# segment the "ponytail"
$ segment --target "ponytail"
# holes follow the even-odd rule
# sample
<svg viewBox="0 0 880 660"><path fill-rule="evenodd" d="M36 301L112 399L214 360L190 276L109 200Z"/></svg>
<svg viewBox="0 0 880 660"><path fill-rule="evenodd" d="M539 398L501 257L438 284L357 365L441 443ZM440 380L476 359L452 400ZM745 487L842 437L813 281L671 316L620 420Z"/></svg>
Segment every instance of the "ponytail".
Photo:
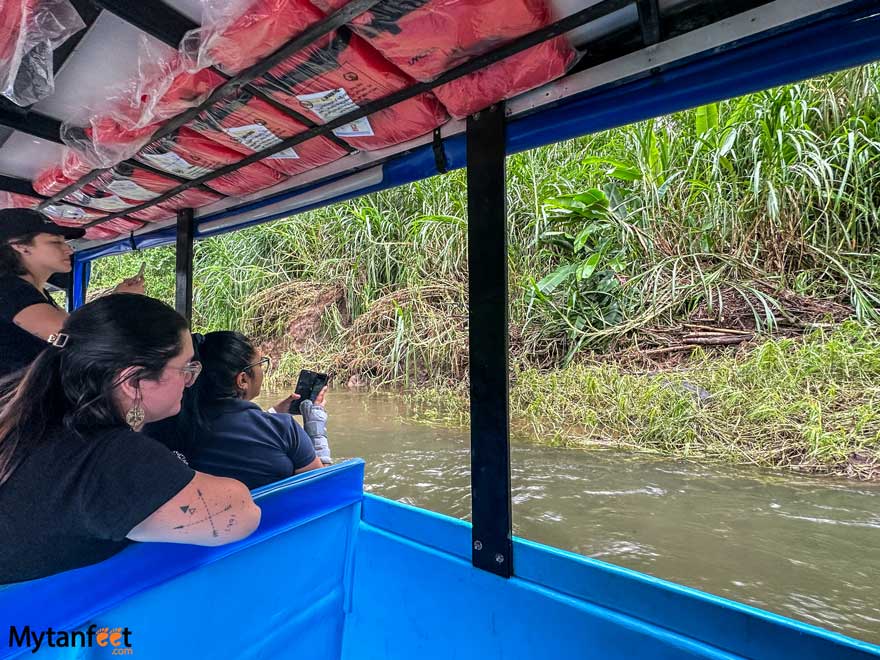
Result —
<svg viewBox="0 0 880 660"><path fill-rule="evenodd" d="M30 368L7 377L0 386L3 393L0 397L0 461L0 487L9 478L23 457L23 449L28 437L34 438L33 446L44 440L52 422L62 418L64 414L64 397L61 382L61 351L51 346L40 354ZM39 400L40 405L26 405ZM27 437L22 433L22 429L28 429Z"/></svg>

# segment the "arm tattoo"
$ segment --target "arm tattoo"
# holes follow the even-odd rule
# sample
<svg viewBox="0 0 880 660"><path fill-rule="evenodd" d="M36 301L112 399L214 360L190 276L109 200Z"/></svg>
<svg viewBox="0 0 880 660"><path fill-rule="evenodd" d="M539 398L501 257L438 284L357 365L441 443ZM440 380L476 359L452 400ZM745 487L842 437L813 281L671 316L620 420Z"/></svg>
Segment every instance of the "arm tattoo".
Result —
<svg viewBox="0 0 880 660"><path fill-rule="evenodd" d="M214 523L214 518L232 509L232 504L228 504L224 507L216 511L212 511L205 500L201 490L197 489L198 496L204 506L207 513L206 516L186 524L179 525L174 527L175 530L179 530L204 523L207 520L211 526L213 537L218 537L219 533ZM187 506L180 506L182 511L191 515L197 510L195 507ZM235 515L232 514L224 530L228 532L235 523Z"/></svg>

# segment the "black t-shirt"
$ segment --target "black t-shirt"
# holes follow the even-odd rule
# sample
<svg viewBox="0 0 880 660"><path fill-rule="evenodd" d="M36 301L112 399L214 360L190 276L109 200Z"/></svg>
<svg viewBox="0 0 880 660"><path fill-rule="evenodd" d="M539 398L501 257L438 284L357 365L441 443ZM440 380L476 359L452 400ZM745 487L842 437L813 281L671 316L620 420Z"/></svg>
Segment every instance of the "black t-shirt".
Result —
<svg viewBox="0 0 880 660"><path fill-rule="evenodd" d="M103 431L86 438L60 430L51 433L48 439L29 453L0 488L0 584L29 580L96 563L116 554L130 543L125 537L137 525L184 488L196 474L160 443L126 428L115 428Z"/></svg>
<svg viewBox="0 0 880 660"><path fill-rule="evenodd" d="M0 378L16 371L30 364L47 346L47 342L14 324L13 320L16 315L27 307L38 304L48 304L57 308L57 305L46 291L42 293L28 282L14 275L0 276Z"/></svg>

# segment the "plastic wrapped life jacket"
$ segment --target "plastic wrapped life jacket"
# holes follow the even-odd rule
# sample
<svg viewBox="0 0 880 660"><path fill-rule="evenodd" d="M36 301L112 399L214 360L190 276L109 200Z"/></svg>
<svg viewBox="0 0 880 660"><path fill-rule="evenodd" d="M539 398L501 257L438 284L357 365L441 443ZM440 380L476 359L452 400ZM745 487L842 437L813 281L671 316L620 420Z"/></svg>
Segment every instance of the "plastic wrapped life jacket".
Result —
<svg viewBox="0 0 880 660"><path fill-rule="evenodd" d="M0 209L25 208L31 209L37 207L41 201L38 198L23 194L0 191Z"/></svg>
<svg viewBox="0 0 880 660"><path fill-rule="evenodd" d="M90 172L94 169L82 160L73 149L65 148L63 164L50 167L39 173L32 183L34 190L43 195L52 197Z"/></svg>
<svg viewBox="0 0 880 660"><path fill-rule="evenodd" d="M182 127L173 133L150 144L139 152L134 158L158 169L189 179L195 179L225 166L238 162L242 158L241 154L215 142L186 127ZM253 163L234 172L209 181L205 185L225 195L241 195L260 190L282 182L286 179L282 174L260 163Z"/></svg>
<svg viewBox="0 0 880 660"><path fill-rule="evenodd" d="M282 103L310 117L318 123L323 124L411 85L414 81L384 59L361 39L343 28L323 38L316 44L283 61L254 83ZM401 143L428 133L445 122L448 117L434 96L426 93L338 128L332 132L354 147L363 150L375 150Z"/></svg>
<svg viewBox="0 0 880 660"><path fill-rule="evenodd" d="M66 0L3 0L0 4L0 93L21 107L31 105L52 94L54 90L53 51L69 37L86 26L75 8Z"/></svg>
<svg viewBox="0 0 880 660"><path fill-rule="evenodd" d="M125 164L121 164L102 173L93 181L65 198L78 204L110 212L123 211L155 198L177 186L178 182L145 169ZM182 201L193 209L219 200L221 196L204 190L192 189L181 193ZM148 222L163 220L174 215L175 209L157 205L128 214L131 218Z"/></svg>
<svg viewBox="0 0 880 660"><path fill-rule="evenodd" d="M177 186L177 181L142 168L121 164L102 173L93 181L67 196L65 200L106 212L121 211L153 199ZM223 196L201 189L189 189L158 205L128 215L134 219L151 222L173 217L178 208L197 208L219 201ZM55 166L42 172L33 183L36 191L47 196L52 196L74 181L63 176L60 167ZM77 215L70 206L68 212L73 217Z"/></svg>
<svg viewBox="0 0 880 660"><path fill-rule="evenodd" d="M103 224L87 228L86 228L84 238L88 240L104 240L117 238L130 232L124 231L118 231Z"/></svg>
<svg viewBox="0 0 880 660"><path fill-rule="evenodd" d="M221 102L201 113L188 127L228 148L245 155L249 155L278 144L281 140L293 136L307 129L303 124L287 116L263 100L243 90L236 98ZM339 159L347 153L343 148L323 137L317 137L301 143L292 148L288 148L261 162L284 174L295 175Z"/></svg>
<svg viewBox="0 0 880 660"><path fill-rule="evenodd" d="M156 68L151 73L152 78L137 82L137 89L131 91L133 97L116 99L111 109L91 117L88 126L82 127L65 123L62 127L61 138L77 155L79 163L65 161L63 169L66 176L75 177L79 170L76 165L86 164L88 169L111 167L131 157L146 144L163 121L201 103L224 79L216 73L207 69L193 73L182 70L182 57L175 52L169 57L174 64Z"/></svg>
<svg viewBox="0 0 880 660"><path fill-rule="evenodd" d="M113 169L113 182L109 185L115 190L138 205L172 189L179 184L175 181L149 171L123 164ZM204 189L194 188L182 192L165 201L138 211L127 213L128 217L147 222L157 222L175 217L177 210L185 208L198 208L221 200L222 196Z"/></svg>
<svg viewBox="0 0 880 660"><path fill-rule="evenodd" d="M77 227L104 216L97 212L93 214L63 203L50 206L43 212L59 225ZM120 222L110 221L109 226L101 225L86 229L85 239L97 239L114 238L126 232L143 226L140 222L133 222L120 217ZM36 208L42 200L25 195L0 191L0 208ZM131 229L123 229L128 226Z"/></svg>
<svg viewBox="0 0 880 660"><path fill-rule="evenodd" d="M92 117L86 127L75 126L67 123L62 124L61 133L62 140L76 156L65 156L62 165L63 174L69 178L79 178L84 170L108 168L130 158L148 142L157 128L157 123L138 128L127 128L118 121L117 117L108 114Z"/></svg>
<svg viewBox="0 0 880 660"><path fill-rule="evenodd" d="M15 64L16 51L19 47L19 43L24 25L26 7L34 6L34 0L4 0L0 5L0 81L5 81L7 76L14 78L16 72L10 70Z"/></svg>
<svg viewBox="0 0 880 660"><path fill-rule="evenodd" d="M175 53L173 70L169 73L157 73L153 80L148 80L139 85L137 102L138 120L134 127L142 126L164 121L200 104L218 87L226 80L214 71L206 68L193 72L183 70L183 61L180 55ZM163 75L171 78L162 79Z"/></svg>
<svg viewBox="0 0 880 660"><path fill-rule="evenodd" d="M128 201L137 204L154 199L179 185L177 181L146 169L126 164L121 164L103 173L92 183L98 188L113 192ZM200 189L189 189L171 199L179 197L186 207L195 208L215 202L222 198L221 195ZM165 205L172 201L166 200Z"/></svg>
<svg viewBox="0 0 880 660"><path fill-rule="evenodd" d="M412 84L412 79L382 57L365 42L344 28L327 35L314 44L274 67L268 75L252 82L278 101L322 124ZM203 38L200 59L219 66L228 73L237 73L273 52L296 35L323 18L323 14L306 0L254 0L238 18L225 25L219 25ZM442 107L431 94L423 94L346 126L340 127L333 132L357 149L374 150L400 143L428 133L448 119Z"/></svg>
<svg viewBox="0 0 880 660"><path fill-rule="evenodd" d="M52 166L39 173L32 183L34 190L40 194L50 197L60 192L65 188L75 182L76 179L68 177L64 174L61 166Z"/></svg>
<svg viewBox="0 0 880 660"><path fill-rule="evenodd" d="M47 206L42 212L58 224L72 223L65 226L78 226L106 216L105 212L86 209L61 202L57 202Z"/></svg>
<svg viewBox="0 0 880 660"><path fill-rule="evenodd" d="M27 76L26 72L22 71L24 43L26 36L26 24L28 20L28 15L33 12L36 0L3 0L0 4L0 94L9 97L16 97L14 89L22 84L18 80L20 75Z"/></svg>
<svg viewBox="0 0 880 660"><path fill-rule="evenodd" d="M103 217L107 214L98 209L90 210L67 204L62 201L49 205L43 212L58 224L65 226L78 226L99 218ZM74 181L63 176L61 168L56 166L48 169L41 173L34 181L32 185L37 192L44 195L52 196ZM3 203L15 204L15 206L4 206L0 203L3 208L35 208L42 200L23 195L14 195L6 199L0 198ZM76 192L64 198L78 204L82 204L84 200L92 201L87 192Z"/></svg>
<svg viewBox="0 0 880 660"><path fill-rule="evenodd" d="M550 5L544 0L397 0L392 2L381 2L354 19L349 27L366 40L386 58L416 80L428 82L454 67L547 25L553 21ZM434 93L453 116L463 118L500 100L510 98L562 76L576 59L576 53L566 37L560 36L435 89ZM314 4L326 12L334 11L347 4L348 0L311 0Z"/></svg>

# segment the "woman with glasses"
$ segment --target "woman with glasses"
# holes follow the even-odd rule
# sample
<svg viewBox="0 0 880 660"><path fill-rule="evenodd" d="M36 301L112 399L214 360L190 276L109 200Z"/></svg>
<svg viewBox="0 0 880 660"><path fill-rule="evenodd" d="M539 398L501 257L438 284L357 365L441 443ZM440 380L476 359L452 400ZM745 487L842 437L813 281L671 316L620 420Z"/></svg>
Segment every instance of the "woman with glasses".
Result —
<svg viewBox="0 0 880 660"><path fill-rule="evenodd" d="M34 579L98 562L124 549L132 540L219 546L244 538L257 528L261 514L243 483L193 470L141 430L145 424L178 414L184 389L196 382L202 366L193 361L193 347L186 320L162 302L132 293L102 297L72 313L18 382L7 381L0 408L0 584Z"/></svg>
<svg viewBox="0 0 880 660"><path fill-rule="evenodd" d="M222 331L209 333L197 340L197 349L202 365L202 373L191 397L186 399L187 413L193 428L185 453L191 466L208 473L240 480L251 489L321 467L325 464L317 455L314 441L288 412L296 394L284 399L267 412L251 401L260 394L265 371L269 365L269 358L259 356L246 336L236 332ZM304 419L307 427L317 418L326 419L323 406L326 391L322 391L315 401L303 409Z"/></svg>

